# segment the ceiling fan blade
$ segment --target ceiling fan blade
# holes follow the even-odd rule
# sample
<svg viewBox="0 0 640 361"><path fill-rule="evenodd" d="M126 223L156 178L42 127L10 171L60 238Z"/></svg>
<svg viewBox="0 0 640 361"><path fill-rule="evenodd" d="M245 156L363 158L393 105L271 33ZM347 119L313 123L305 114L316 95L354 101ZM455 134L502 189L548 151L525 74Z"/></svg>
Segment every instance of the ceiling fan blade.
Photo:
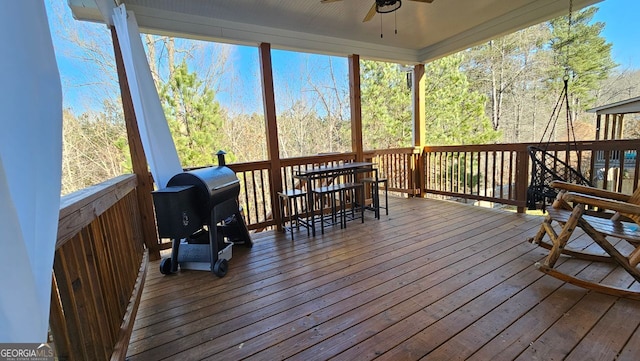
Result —
<svg viewBox="0 0 640 361"><path fill-rule="evenodd" d="M419 2L427 3L431 3L435 0L408 0L410 1Z"/></svg>
<svg viewBox="0 0 640 361"><path fill-rule="evenodd" d="M340 1L342 0L320 0L321 3L328 3Z"/></svg>
<svg viewBox="0 0 640 361"><path fill-rule="evenodd" d="M366 15L363 20L363 22L366 22L370 20L375 16L376 12L376 7L377 5L375 1L374 2L368 13Z"/></svg>

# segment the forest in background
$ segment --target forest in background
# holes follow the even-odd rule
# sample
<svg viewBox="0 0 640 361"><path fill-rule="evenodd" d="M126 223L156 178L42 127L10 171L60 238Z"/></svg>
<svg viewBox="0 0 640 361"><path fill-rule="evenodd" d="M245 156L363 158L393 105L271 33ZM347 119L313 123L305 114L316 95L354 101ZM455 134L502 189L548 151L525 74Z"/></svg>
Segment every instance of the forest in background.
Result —
<svg viewBox="0 0 640 361"><path fill-rule="evenodd" d="M588 108L640 95L640 70L618 68L611 59L611 47L600 34L605 24L592 21L596 6L573 14L570 30L568 17L561 17L488 42L425 65L427 143L433 145L532 142L567 139L566 115L562 113L552 133L545 133L566 77L568 83L570 106L577 139L593 139L595 115L583 112ZM213 164L215 151L225 149L231 163L266 159L267 154L262 106L259 92L258 67L238 69L237 52L234 46L143 35L150 66L182 164L187 167ZM126 134L119 96L110 33L103 28L90 28L75 21L78 28L68 30L63 37L80 49L79 54L99 70L91 75L92 81L102 84L100 93L86 95L101 100L101 105L80 113L70 108L64 111L63 190L65 194L131 171ZM351 150L349 97L346 58L310 55L306 64L289 73L274 71L281 158ZM412 146L411 80L408 66L363 59L361 63L363 138L365 149L380 149ZM637 138L640 132L636 122L627 120L625 133L628 138ZM231 101L221 99L225 94Z"/></svg>

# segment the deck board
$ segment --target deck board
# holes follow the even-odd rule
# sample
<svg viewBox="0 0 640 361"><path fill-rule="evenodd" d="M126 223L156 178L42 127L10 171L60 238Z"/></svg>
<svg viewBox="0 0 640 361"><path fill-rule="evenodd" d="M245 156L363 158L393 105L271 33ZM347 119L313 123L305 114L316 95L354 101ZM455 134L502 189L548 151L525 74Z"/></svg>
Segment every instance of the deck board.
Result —
<svg viewBox="0 0 640 361"><path fill-rule="evenodd" d="M266 232L253 236L255 244L252 249L234 247L228 275L221 279L203 271L183 271L171 276L160 275L154 262L147 281L128 351L128 360L236 360L240 359L349 360L414 360L561 359L565 358L584 359L592 355L597 359L637 359L640 352L640 303L587 291L542 274L532 265L545 256L546 250L524 242L536 232L543 218L437 200L390 198L390 215L377 220L369 212L364 223L352 222L343 230L336 226L328 228L323 236L308 237L302 228L293 243L284 233ZM610 283L629 286L633 280L614 266L563 258L556 264L560 270L592 279L605 279ZM581 248L591 248L589 241L581 236L575 243Z"/></svg>

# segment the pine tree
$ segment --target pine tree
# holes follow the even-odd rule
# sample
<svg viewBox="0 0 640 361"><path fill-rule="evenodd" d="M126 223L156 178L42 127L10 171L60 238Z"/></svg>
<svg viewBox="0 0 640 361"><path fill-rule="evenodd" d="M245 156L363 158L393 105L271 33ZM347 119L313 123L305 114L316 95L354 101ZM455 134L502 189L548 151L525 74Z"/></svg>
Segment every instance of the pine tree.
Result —
<svg viewBox="0 0 640 361"><path fill-rule="evenodd" d="M576 112L593 106L594 98L589 93L598 87L599 82L607 78L616 66L611 56L611 50L612 44L606 42L601 33L605 25L601 22L591 23L598 7L590 7L581 11L557 18L551 21L552 35L550 47L554 53L555 65L549 72L550 86L555 89L561 88L565 77L568 81L570 103Z"/></svg>
<svg viewBox="0 0 640 361"><path fill-rule="evenodd" d="M426 128L426 136L428 144L437 145L464 144L485 144L493 142L499 139L500 133L494 130L490 120L485 113L486 96L470 89L470 85L466 76L460 69L463 58L461 54L457 54L429 63L425 68L426 89L425 96Z"/></svg>
<svg viewBox="0 0 640 361"><path fill-rule="evenodd" d="M364 60L361 63L361 87L363 130L363 142L365 149L383 149L409 146L411 141L412 118L411 111L411 91L407 84L407 73L401 71L397 64Z"/></svg>
<svg viewBox="0 0 640 361"><path fill-rule="evenodd" d="M221 147L221 133L223 119L219 104L215 99L215 92L206 86L198 77L196 73L190 73L185 61L176 67L167 83L161 85L160 96L177 151L183 167L189 167L209 165L214 164L215 154Z"/></svg>

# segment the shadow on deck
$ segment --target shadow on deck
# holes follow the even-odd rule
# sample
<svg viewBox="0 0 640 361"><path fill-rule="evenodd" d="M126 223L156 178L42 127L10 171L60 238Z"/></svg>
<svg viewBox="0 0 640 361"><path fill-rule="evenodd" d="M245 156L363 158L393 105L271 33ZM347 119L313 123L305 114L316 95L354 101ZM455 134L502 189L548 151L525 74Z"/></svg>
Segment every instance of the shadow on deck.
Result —
<svg viewBox="0 0 640 361"><path fill-rule="evenodd" d="M284 233L270 232L254 235L254 248L234 247L227 277L218 278L204 271L183 271L171 276L161 276L157 262L152 263L128 351L128 360L237 360L241 359L272 360L289 358L299 360L364 360L368 359L405 360L490 360L556 360L560 359L637 360L640 354L640 302L617 298L592 292L564 283L538 272L533 265L544 257L546 251L524 241L537 231L542 218L436 200L392 198L389 215L377 220L369 213L364 223L350 222L347 229L329 228L324 236L308 237L302 229L293 243ZM564 272L627 286L633 283L629 276L612 266L562 258L557 267Z"/></svg>

